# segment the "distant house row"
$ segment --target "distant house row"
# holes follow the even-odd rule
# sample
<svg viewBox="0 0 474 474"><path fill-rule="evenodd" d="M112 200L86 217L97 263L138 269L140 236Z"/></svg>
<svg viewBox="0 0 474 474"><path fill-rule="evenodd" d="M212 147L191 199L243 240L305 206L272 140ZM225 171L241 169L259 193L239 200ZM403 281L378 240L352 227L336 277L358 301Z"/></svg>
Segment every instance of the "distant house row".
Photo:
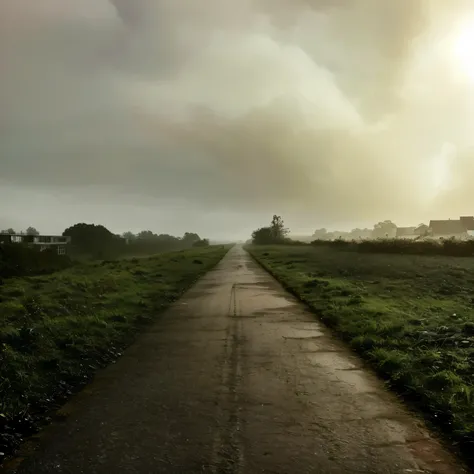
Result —
<svg viewBox="0 0 474 474"><path fill-rule="evenodd" d="M431 220L428 226L424 225L421 225L417 227L398 227L396 230L396 238L411 239L413 240L422 238L439 239L448 239L453 238L463 240L474 238L474 216L462 216L458 219L440 220Z"/></svg>
<svg viewBox="0 0 474 474"><path fill-rule="evenodd" d="M40 251L51 250L55 251L59 255L65 255L67 252L67 247L71 241L71 237L67 236L45 235L12 234L4 233L0 233L0 244L22 243L31 246L38 246Z"/></svg>
<svg viewBox="0 0 474 474"><path fill-rule="evenodd" d="M417 239L421 237L426 236L429 231L429 226L423 224L417 227L396 227L396 238L413 239Z"/></svg>

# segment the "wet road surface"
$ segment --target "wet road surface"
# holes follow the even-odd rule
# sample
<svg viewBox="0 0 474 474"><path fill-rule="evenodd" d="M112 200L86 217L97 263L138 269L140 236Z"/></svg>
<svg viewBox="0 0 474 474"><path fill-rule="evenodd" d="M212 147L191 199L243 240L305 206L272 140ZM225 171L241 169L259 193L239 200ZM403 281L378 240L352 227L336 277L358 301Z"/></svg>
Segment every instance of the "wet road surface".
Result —
<svg viewBox="0 0 474 474"><path fill-rule="evenodd" d="M441 446L429 436L422 423L411 416L371 373L363 369L361 361L342 345L271 277L255 263L241 247L235 246L216 268L205 276L115 363L99 373L95 380L62 409L64 420L55 422L43 432L36 444L12 470L21 474L186 473L414 473L421 472L454 473L464 472Z"/></svg>

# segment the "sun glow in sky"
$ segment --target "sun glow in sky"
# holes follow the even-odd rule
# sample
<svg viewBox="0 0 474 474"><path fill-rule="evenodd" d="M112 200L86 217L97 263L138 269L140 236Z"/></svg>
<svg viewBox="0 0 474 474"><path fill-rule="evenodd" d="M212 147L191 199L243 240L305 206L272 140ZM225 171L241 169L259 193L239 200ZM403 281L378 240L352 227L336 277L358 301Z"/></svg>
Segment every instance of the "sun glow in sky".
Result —
<svg viewBox="0 0 474 474"><path fill-rule="evenodd" d="M463 72L474 82L474 18L471 19L462 23L454 39L454 54Z"/></svg>

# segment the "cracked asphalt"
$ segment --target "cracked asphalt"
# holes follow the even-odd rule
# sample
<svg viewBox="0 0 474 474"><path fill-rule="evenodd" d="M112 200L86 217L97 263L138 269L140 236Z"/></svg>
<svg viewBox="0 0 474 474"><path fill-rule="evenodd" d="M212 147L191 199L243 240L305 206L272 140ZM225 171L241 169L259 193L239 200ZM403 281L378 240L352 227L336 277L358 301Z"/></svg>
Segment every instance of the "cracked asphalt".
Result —
<svg viewBox="0 0 474 474"><path fill-rule="evenodd" d="M220 263L175 304L112 365L98 373L93 382L65 406L55 422L24 447L20 456L6 470L23 474L67 473L71 474L150 473L328 473L407 473L428 472L444 474L465 472L457 460L432 437L422 422L407 411L373 374L309 312L292 297L239 246L235 246Z"/></svg>

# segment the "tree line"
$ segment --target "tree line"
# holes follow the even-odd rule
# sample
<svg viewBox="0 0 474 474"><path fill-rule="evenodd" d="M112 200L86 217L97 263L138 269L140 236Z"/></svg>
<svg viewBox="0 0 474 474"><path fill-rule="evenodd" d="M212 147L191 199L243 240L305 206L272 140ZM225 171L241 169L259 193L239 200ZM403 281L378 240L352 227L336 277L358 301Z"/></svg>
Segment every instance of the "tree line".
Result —
<svg viewBox="0 0 474 474"><path fill-rule="evenodd" d="M198 234L191 232L185 232L183 236L179 237L168 234L156 234L149 230L142 231L137 234L130 232L126 232L122 235L114 234L102 225L80 223L70 227L63 232L63 236L71 236L71 255L82 255L97 259L107 259L116 258L122 256L142 256L165 252L209 245L209 240L201 238Z"/></svg>
<svg viewBox="0 0 474 474"><path fill-rule="evenodd" d="M333 241L337 240L358 241L385 239L392 239L396 237L397 229L397 225L390 220L385 220L375 224L372 229L368 228L356 228L349 231L329 231L325 228L317 229L311 237L311 241ZM274 244L293 244L297 242L289 238L289 230L285 227L284 222L281 216L274 215L271 222L268 226L262 227L253 232L251 242L255 244L263 245ZM419 235L424 235L428 226L420 223L417 227L420 231ZM309 238L304 241L309 242Z"/></svg>
<svg viewBox="0 0 474 474"><path fill-rule="evenodd" d="M61 235L71 237L71 242L69 254L73 257L81 257L97 259L111 259L123 256L141 256L164 252L184 249L192 247L201 247L209 245L209 240L201 238L196 232L186 232L180 237L167 234L156 234L149 230L145 230L138 233L126 232L121 235L113 233L102 225L79 223L66 229ZM35 227L29 227L24 231L17 232L11 228L0 231L7 234L41 235Z"/></svg>
<svg viewBox="0 0 474 474"><path fill-rule="evenodd" d="M328 241L341 239L344 240L364 240L391 239L396 237L397 229L397 225L390 220L385 220L375 224L372 229L368 228L356 228L350 231L334 231L330 232L324 228L318 229L313 233L312 238L315 240L328 240ZM422 223L415 228L420 230L419 235L424 235L428 227L427 225Z"/></svg>
<svg viewBox="0 0 474 474"><path fill-rule="evenodd" d="M39 231L35 228L30 226L25 230L27 231L22 231L16 232L13 228L3 229L5 230L0 230L0 234L8 234L12 235L17 234L36 235L40 235Z"/></svg>

